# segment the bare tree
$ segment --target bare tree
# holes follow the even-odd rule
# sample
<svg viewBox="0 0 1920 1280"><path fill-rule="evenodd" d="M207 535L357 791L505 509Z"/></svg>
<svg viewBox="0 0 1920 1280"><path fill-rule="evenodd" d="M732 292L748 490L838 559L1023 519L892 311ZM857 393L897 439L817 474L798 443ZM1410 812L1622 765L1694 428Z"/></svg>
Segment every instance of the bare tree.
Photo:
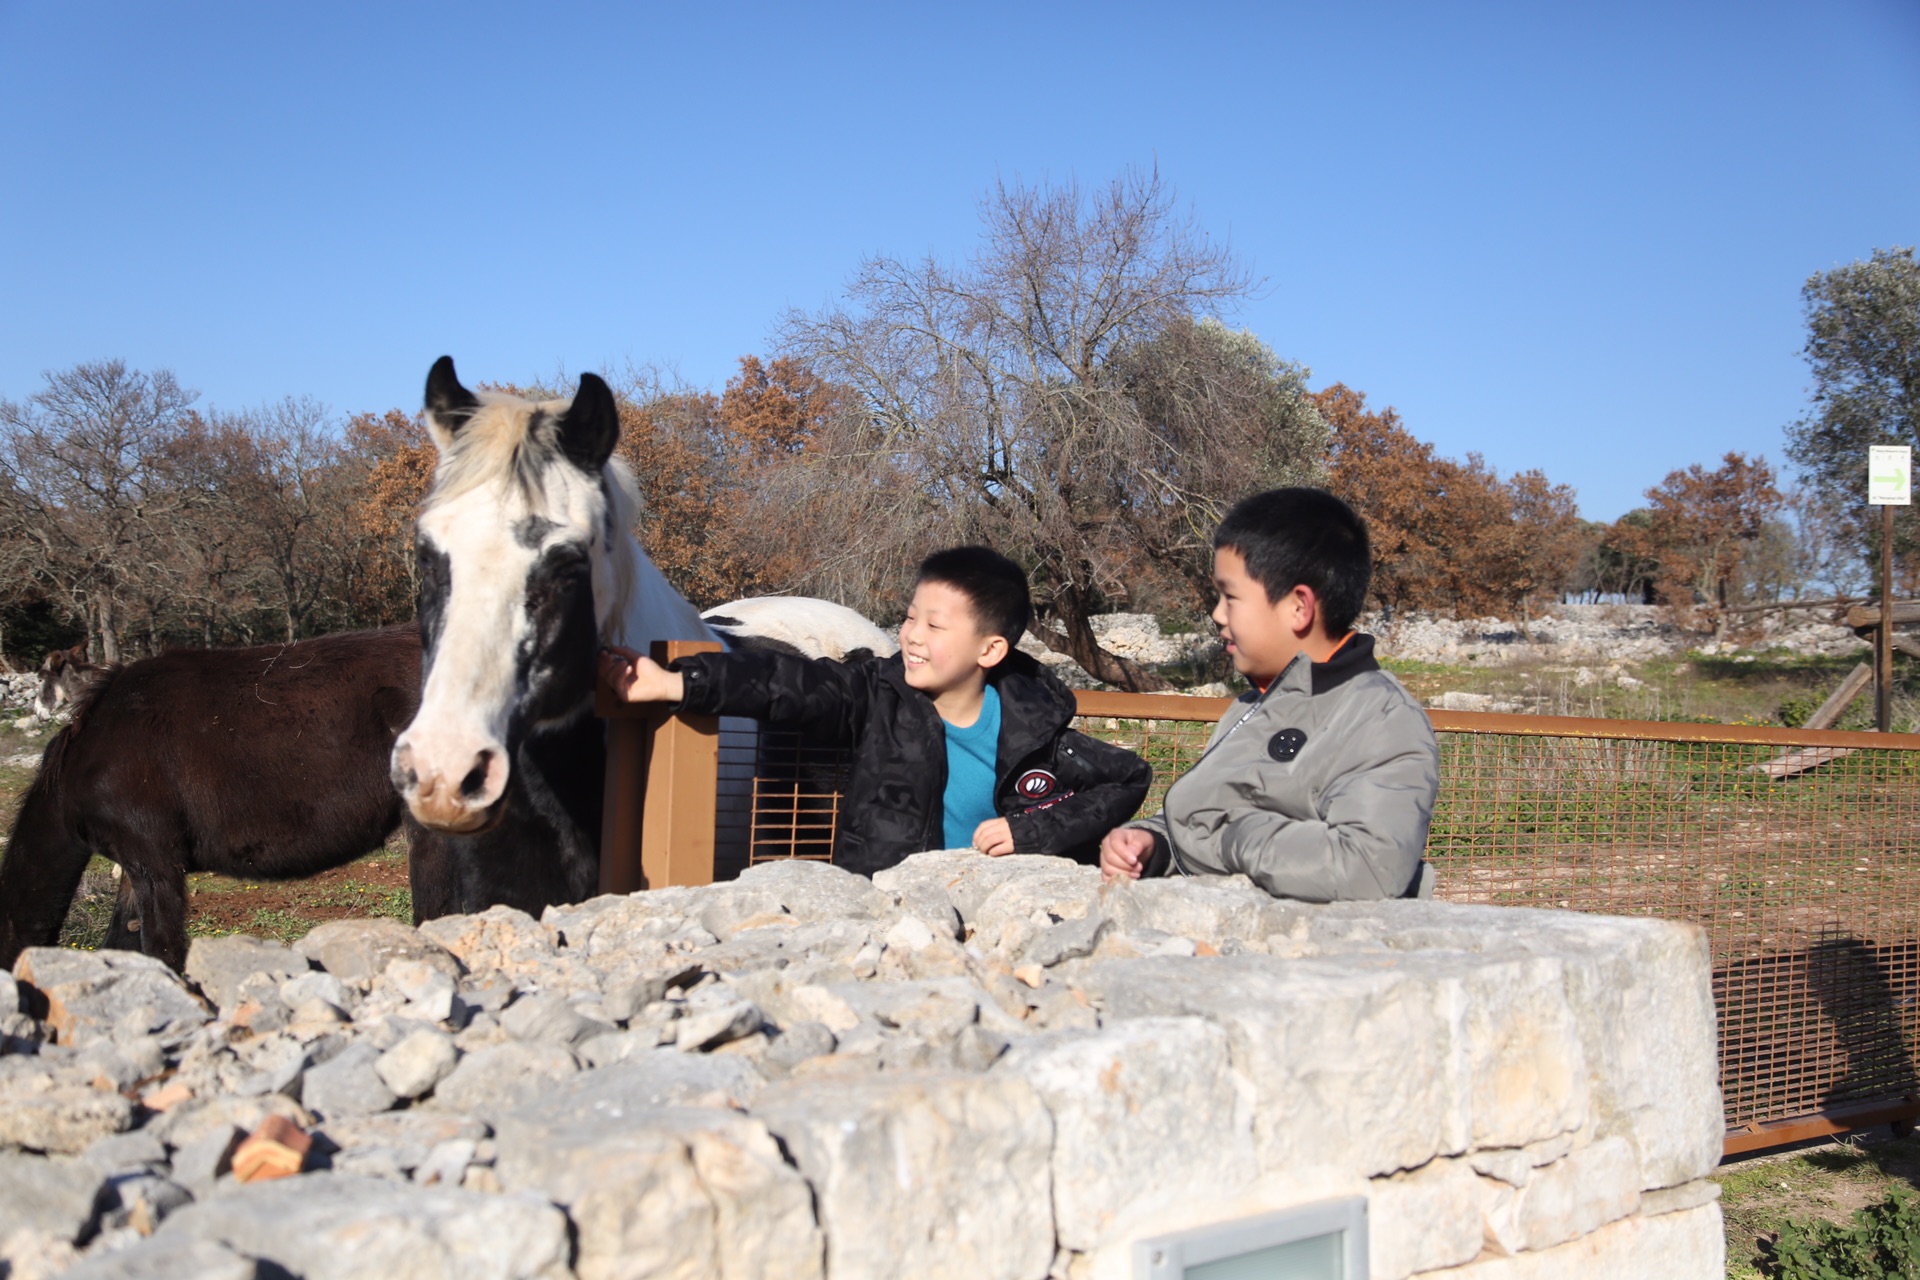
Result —
<svg viewBox="0 0 1920 1280"><path fill-rule="evenodd" d="M175 513L181 497L169 489L157 464L168 444L184 429L194 397L164 369L148 376L112 359L45 375L47 386L23 404L0 400L0 477L8 484L7 536L22 539L34 549L38 579L63 610L84 622L102 660L120 661L124 623L121 610L132 585L154 559L157 532Z"/></svg>
<svg viewBox="0 0 1920 1280"><path fill-rule="evenodd" d="M1209 240L1178 208L1156 172L1126 176L1102 188L1000 186L983 202L984 245L964 266L876 257L862 263L841 306L785 318L783 344L812 370L855 391L857 408L815 471L873 522L845 546L870 566L944 541L986 540L1029 565L1040 615L1039 638L1102 680L1134 690L1166 687L1156 676L1098 646L1089 619L1106 604L1128 601L1140 565L1157 566L1200 590L1207 535L1224 502L1271 483L1316 475L1326 428L1304 395L1303 372L1280 362L1249 336L1199 322L1246 299L1255 285L1230 250Z"/></svg>

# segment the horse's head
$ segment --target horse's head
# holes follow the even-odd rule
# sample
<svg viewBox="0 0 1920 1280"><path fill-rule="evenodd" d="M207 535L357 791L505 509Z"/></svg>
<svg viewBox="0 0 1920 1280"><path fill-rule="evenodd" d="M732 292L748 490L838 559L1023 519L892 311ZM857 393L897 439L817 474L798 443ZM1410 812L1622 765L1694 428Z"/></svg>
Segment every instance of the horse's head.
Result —
<svg viewBox="0 0 1920 1280"><path fill-rule="evenodd" d="M459 383L450 357L442 357L429 372L425 416L440 457L434 483L416 522L418 602L424 665L420 708L392 749L392 780L417 820L433 829L461 833L481 831L499 821L514 753L525 736L591 714L598 639L620 592L613 561L627 515L608 460L619 433L615 401L604 380L584 373L574 399L536 403L501 394L475 395Z"/></svg>
<svg viewBox="0 0 1920 1280"><path fill-rule="evenodd" d="M76 701L88 677L96 668L87 663L85 645L79 645L70 649L54 650L46 656L38 672L41 683L31 707L33 713L40 721L50 719L59 709Z"/></svg>

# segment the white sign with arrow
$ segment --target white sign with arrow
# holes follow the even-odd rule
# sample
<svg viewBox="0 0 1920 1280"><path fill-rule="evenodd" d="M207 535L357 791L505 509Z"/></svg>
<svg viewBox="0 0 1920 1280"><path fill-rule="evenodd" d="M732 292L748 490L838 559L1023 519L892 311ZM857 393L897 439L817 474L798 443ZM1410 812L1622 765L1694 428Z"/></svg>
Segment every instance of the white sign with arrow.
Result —
<svg viewBox="0 0 1920 1280"><path fill-rule="evenodd" d="M1911 446L1880 446L1869 446L1868 485L1868 505L1911 505Z"/></svg>

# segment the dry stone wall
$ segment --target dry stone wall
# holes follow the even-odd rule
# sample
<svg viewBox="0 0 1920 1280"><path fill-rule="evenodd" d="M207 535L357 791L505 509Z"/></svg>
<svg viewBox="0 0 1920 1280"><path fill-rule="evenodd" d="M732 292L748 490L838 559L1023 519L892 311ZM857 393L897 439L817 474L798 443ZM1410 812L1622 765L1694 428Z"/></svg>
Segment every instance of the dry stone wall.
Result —
<svg viewBox="0 0 1920 1280"><path fill-rule="evenodd" d="M762 865L730 884L607 897L533 917L503 908L412 928L387 920L329 922L290 948L246 938L195 941L184 980L140 955L30 949L0 990L0 1271L9 1277L254 1276L643 1277L1130 1276L1133 1239L1348 1193L1369 1197L1372 1276L1501 1280L1610 1274L1718 1278L1724 1262L1712 1170L1722 1141L1707 950L1697 929L1675 923L1414 902L1312 906L1272 901L1241 878L1102 886L1096 871L1057 860L954 852L914 857L871 882L817 863Z"/></svg>

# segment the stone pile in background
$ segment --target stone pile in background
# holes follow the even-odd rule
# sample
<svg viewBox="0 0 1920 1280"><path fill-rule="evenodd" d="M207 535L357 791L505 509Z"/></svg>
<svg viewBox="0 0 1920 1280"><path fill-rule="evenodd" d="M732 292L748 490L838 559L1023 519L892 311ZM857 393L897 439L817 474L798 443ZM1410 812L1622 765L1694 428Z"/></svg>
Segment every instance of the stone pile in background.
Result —
<svg viewBox="0 0 1920 1280"><path fill-rule="evenodd" d="M872 882L810 862L759 866L731 884L602 898L533 918L505 908L410 928L389 920L332 921L289 948L242 937L195 941L185 981L141 955L30 949L0 990L0 1270L27 1277L250 1276L1125 1276L1134 1238L1343 1194L1369 1196L1374 1277L1443 1274L1461 1280L1604 1274L1719 1277L1723 1244L1710 1172L1722 1141L1708 963L1701 933L1685 924L1412 902L1316 907L1271 901L1241 878L1101 886L1097 871L1058 860L952 852L917 856Z"/></svg>

